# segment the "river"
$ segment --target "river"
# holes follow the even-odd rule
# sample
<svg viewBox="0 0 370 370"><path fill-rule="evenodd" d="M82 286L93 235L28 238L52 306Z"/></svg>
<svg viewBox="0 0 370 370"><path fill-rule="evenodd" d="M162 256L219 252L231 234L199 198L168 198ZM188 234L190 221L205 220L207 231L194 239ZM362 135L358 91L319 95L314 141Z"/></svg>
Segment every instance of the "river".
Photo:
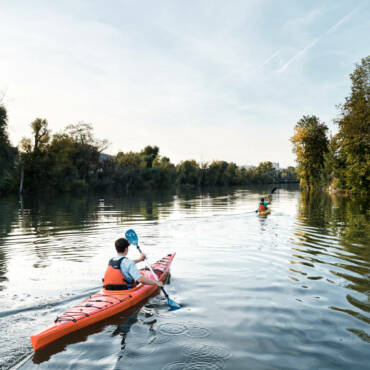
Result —
<svg viewBox="0 0 370 370"><path fill-rule="evenodd" d="M133 195L88 195L80 196L43 194L39 197L4 197L0 202L0 369L138 369L142 370L293 369L370 369L370 258L369 199L353 199L324 194L304 194L294 187L283 187L273 194L272 213L266 217L257 216L255 212L260 196L268 193L271 188L252 188L220 189L202 192L192 190L163 193L141 193ZM180 310L170 312L162 295L151 297L143 306L71 335L34 354L29 337L52 323L57 316L99 289L108 260L115 254L114 243L129 227L136 230L142 248L152 262L173 251L177 253L171 267L171 279L166 288L172 299L183 305ZM130 248L129 257L137 257L136 249Z"/></svg>

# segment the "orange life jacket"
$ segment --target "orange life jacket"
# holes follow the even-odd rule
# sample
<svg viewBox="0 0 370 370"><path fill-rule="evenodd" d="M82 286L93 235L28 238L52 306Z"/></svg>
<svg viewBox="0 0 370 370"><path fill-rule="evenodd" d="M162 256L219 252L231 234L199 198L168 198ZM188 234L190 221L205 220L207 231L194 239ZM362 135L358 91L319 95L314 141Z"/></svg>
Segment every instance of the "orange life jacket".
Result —
<svg viewBox="0 0 370 370"><path fill-rule="evenodd" d="M267 207L262 203L260 203L259 206L258 211L266 211L267 209Z"/></svg>
<svg viewBox="0 0 370 370"><path fill-rule="evenodd" d="M104 276L103 283L104 283L103 287L108 290L125 290L130 289L137 285L135 281L129 283L125 276L121 273L120 267L122 260L127 257L122 257L118 259L110 259L107 269Z"/></svg>

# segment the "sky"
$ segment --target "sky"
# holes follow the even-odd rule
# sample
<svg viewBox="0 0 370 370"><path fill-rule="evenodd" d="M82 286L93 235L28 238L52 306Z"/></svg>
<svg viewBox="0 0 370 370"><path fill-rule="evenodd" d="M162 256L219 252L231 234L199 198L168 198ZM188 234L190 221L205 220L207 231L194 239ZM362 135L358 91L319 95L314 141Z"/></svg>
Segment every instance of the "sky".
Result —
<svg viewBox="0 0 370 370"><path fill-rule="evenodd" d="M60 132L69 124L81 122L92 123L96 138L109 140L108 153L140 151L147 145L158 145L161 155L169 157L174 164L190 158L203 163L222 159L240 165L255 165L264 161L279 162L281 167L296 164L290 141L296 123L304 115L317 115L335 133L336 127L333 121L339 114L338 106L349 95L351 83L349 76L361 59L370 54L370 2L346 0L156 0L63 0L0 0L0 90L9 115L8 130L12 144L17 146L22 137L31 137L30 123L38 117L47 119L52 133Z"/></svg>

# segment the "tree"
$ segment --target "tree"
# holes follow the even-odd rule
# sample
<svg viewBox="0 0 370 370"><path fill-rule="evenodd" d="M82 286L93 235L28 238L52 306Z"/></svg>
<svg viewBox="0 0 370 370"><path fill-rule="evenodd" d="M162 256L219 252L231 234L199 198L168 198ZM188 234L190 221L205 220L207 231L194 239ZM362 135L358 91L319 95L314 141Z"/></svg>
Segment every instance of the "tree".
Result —
<svg viewBox="0 0 370 370"><path fill-rule="evenodd" d="M79 122L76 124L71 124L65 127L65 131L72 139L76 143L85 146L83 145L94 147L98 153L102 153L107 148L109 144L106 139L100 140L101 139L96 139L93 133L93 129L92 125L84 122Z"/></svg>
<svg viewBox="0 0 370 370"><path fill-rule="evenodd" d="M345 103L339 107L341 111L340 117L336 121L339 127L339 131L335 138L335 152L333 155L336 160L334 171L336 176L337 182L348 190L357 192L368 191L370 183L370 56L361 60L361 64L357 65L354 71L350 76L352 82L351 93L345 100Z"/></svg>
<svg viewBox="0 0 370 370"><path fill-rule="evenodd" d="M326 135L328 129L326 125L320 121L318 117L314 116L303 116L297 123L294 129L294 134L291 138L291 142L293 143L293 151L296 155L298 164L297 168L297 172L301 185L309 188L320 184L322 180L322 176L324 165L324 154L328 152L328 139Z"/></svg>
<svg viewBox="0 0 370 370"><path fill-rule="evenodd" d="M291 166L286 167L288 168L283 168L280 172L280 178L284 181L286 181L291 182L289 181L295 182L297 178L297 175L295 167Z"/></svg>
<svg viewBox="0 0 370 370"><path fill-rule="evenodd" d="M3 148L3 145L9 145L9 141L7 131L7 120L8 120L6 108L2 105L0 105L0 142Z"/></svg>
<svg viewBox="0 0 370 370"><path fill-rule="evenodd" d="M126 153L120 152L118 153L116 159L118 168L145 168L147 164L146 163L145 161L139 153L131 152L131 151Z"/></svg>
<svg viewBox="0 0 370 370"><path fill-rule="evenodd" d="M148 168L152 168L154 160L155 160L159 153L159 148L156 146L146 146L142 152L141 153L142 156L146 163L146 167Z"/></svg>
<svg viewBox="0 0 370 370"><path fill-rule="evenodd" d="M186 184L194 186L198 186L200 182L200 168L198 164L195 160L187 160L179 163L176 168L177 176L177 183L181 185L185 185Z"/></svg>
<svg viewBox="0 0 370 370"><path fill-rule="evenodd" d="M51 165L50 168L50 185L54 188L61 191L71 191L78 187L79 181L79 176L77 167L75 165L75 160L78 152L78 148L72 138L67 133L58 133L53 135L53 138L49 148L49 153Z"/></svg>
<svg viewBox="0 0 370 370"><path fill-rule="evenodd" d="M202 185L221 186L235 185L237 182L237 167L235 163L231 162L229 163L225 161L214 161L205 167L204 172L204 176L202 170Z"/></svg>
<svg viewBox="0 0 370 370"><path fill-rule="evenodd" d="M339 139L338 135L335 135L330 138L328 146L328 152L324 154L324 166L323 177L326 184L332 189L344 189L346 188L344 171L345 173L345 163L342 157L340 152Z"/></svg>
<svg viewBox="0 0 370 370"><path fill-rule="evenodd" d="M10 190L11 185L12 181L12 176L14 171L16 154L16 149L11 147L10 142L8 137L7 128L8 118L6 108L2 105L0 105L0 193L5 191Z"/></svg>
<svg viewBox="0 0 370 370"><path fill-rule="evenodd" d="M48 153L48 147L50 139L50 131L48 127L48 123L46 119L36 118L30 125L32 130L33 144L30 138L22 138L20 145L21 155L20 153L21 165L24 170L25 188L32 189L39 189L44 187L47 185L49 178L49 173L50 165Z"/></svg>
<svg viewBox="0 0 370 370"><path fill-rule="evenodd" d="M100 166L99 158L102 151L106 149L109 141L96 139L93 133L93 125L82 122L80 122L74 125L68 125L65 129L65 133L69 136L73 143L75 150L73 158L73 164L77 170L79 180L82 186L91 185L93 188L98 180L98 170Z"/></svg>
<svg viewBox="0 0 370 370"><path fill-rule="evenodd" d="M8 149L10 146L7 130L7 120L8 120L6 108L4 106L0 105L0 160L3 161L6 159Z"/></svg>
<svg viewBox="0 0 370 370"><path fill-rule="evenodd" d="M24 171L25 187L28 189L39 189L52 187L57 190L64 191L71 191L88 187L95 188L101 179L99 175L102 165L100 161L100 157L101 151L107 147L107 141L95 139L91 125L81 122L75 125L68 125L63 132L54 134L50 144L50 131L48 128L47 120L38 118L31 123L33 141L28 138L23 138L20 146L22 150L21 158Z"/></svg>
<svg viewBox="0 0 370 370"><path fill-rule="evenodd" d="M237 183L237 172L238 168L236 164L232 162L229 162L226 169L225 174L226 184L229 185L236 185Z"/></svg>
<svg viewBox="0 0 370 370"><path fill-rule="evenodd" d="M208 166L206 170L206 174L205 183L206 185L215 186L219 186L224 185L225 177L224 179L224 174L227 168L227 162L225 161L212 161Z"/></svg>
<svg viewBox="0 0 370 370"><path fill-rule="evenodd" d="M50 139L50 131L48 128L48 123L46 119L37 118L31 123L31 127L33 131L34 141L34 145L33 152L39 152L44 150Z"/></svg>
<svg viewBox="0 0 370 370"><path fill-rule="evenodd" d="M272 163L273 162L267 161L265 162L261 162L258 166L254 171L255 175L257 178L257 182L262 183L272 183L274 179L276 176L276 170Z"/></svg>
<svg viewBox="0 0 370 370"><path fill-rule="evenodd" d="M164 156L163 157L159 156L157 156L153 163L153 169L157 169L160 171L159 174L159 179L156 185L158 188L168 187L175 184L176 178L176 168L174 164L172 164L169 158Z"/></svg>

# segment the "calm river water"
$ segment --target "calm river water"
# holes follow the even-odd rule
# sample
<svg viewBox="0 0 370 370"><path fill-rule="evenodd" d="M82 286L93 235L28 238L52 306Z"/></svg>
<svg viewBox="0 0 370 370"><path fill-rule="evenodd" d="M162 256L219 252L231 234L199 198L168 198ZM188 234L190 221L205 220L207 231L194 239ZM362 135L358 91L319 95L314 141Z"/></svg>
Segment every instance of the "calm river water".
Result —
<svg viewBox="0 0 370 370"><path fill-rule="evenodd" d="M43 369L117 369L159 370L276 369L370 369L370 276L369 205L365 199L348 199L319 194L309 196L294 189L281 189L273 195L272 214L264 218L254 213L260 196L266 194L269 188L259 189L231 189L206 192L185 192L128 196L107 195L76 197L44 194L40 199L0 198L0 368ZM98 289L109 258L115 254L114 243L129 228L136 229L142 248L152 262L173 251L177 253L171 269L171 279L167 289L171 297L184 307L180 310L169 313L166 300L159 296L153 297L142 307L76 333L33 355L29 337L51 323L55 317ZM128 256L137 257L136 249L131 249Z"/></svg>

